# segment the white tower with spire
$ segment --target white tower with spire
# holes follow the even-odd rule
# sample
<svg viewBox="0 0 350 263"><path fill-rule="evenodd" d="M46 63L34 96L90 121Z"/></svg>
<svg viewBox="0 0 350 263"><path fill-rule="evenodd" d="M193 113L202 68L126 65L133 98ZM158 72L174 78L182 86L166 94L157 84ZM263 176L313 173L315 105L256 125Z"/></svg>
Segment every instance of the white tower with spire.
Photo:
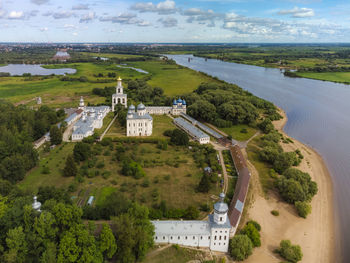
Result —
<svg viewBox="0 0 350 263"><path fill-rule="evenodd" d="M118 77L116 89L116 93L112 95L112 111L115 111L115 107L116 105L121 104L126 108L127 108L127 94L124 94L123 91L122 79L119 77Z"/></svg>
<svg viewBox="0 0 350 263"><path fill-rule="evenodd" d="M81 96L78 109L80 109L84 110L85 109L84 100L82 96Z"/></svg>
<svg viewBox="0 0 350 263"><path fill-rule="evenodd" d="M227 215L228 211L228 207L224 200L226 194L222 193L218 196L220 197L220 201L214 204L214 213L211 215L209 215L209 219L211 227L211 234L210 249L212 250L226 252L228 251L230 233L231 225Z"/></svg>

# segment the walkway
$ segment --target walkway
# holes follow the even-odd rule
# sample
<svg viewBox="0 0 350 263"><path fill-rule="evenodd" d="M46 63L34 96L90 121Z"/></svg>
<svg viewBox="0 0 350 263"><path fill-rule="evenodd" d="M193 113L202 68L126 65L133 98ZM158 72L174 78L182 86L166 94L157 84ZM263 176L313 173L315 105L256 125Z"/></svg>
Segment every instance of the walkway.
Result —
<svg viewBox="0 0 350 263"><path fill-rule="evenodd" d="M211 141L210 143L213 145L214 149L218 152L220 160L221 166L222 166L222 170L224 181L223 191L226 195L228 188L228 176L222 153L223 150L227 150L227 148L221 145Z"/></svg>
<svg viewBox="0 0 350 263"><path fill-rule="evenodd" d="M103 138L114 122L118 115L119 114L116 114L110 123L100 137L99 141L100 140L101 142Z"/></svg>

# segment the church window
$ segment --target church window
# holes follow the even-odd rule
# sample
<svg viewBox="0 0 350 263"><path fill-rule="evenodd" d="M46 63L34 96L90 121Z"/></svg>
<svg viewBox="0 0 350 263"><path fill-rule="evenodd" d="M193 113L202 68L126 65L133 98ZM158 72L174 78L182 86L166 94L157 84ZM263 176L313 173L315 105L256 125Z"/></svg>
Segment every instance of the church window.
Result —
<svg viewBox="0 0 350 263"><path fill-rule="evenodd" d="M226 240L227 236L224 236L224 240Z"/></svg>
<svg viewBox="0 0 350 263"><path fill-rule="evenodd" d="M120 88L118 88L118 93L120 93Z"/></svg>
<svg viewBox="0 0 350 263"><path fill-rule="evenodd" d="M201 235L200 239L202 240L203 238Z"/></svg>
<svg viewBox="0 0 350 263"><path fill-rule="evenodd" d="M217 238L217 236L215 236L214 239L215 241Z"/></svg>
<svg viewBox="0 0 350 263"><path fill-rule="evenodd" d="M187 236L185 238L187 241Z"/></svg>
<svg viewBox="0 0 350 263"><path fill-rule="evenodd" d="M195 236L193 236L193 241L195 238Z"/></svg>
<svg viewBox="0 0 350 263"><path fill-rule="evenodd" d="M214 245L215 247L216 243L214 243Z"/></svg>
<svg viewBox="0 0 350 263"><path fill-rule="evenodd" d="M163 236L163 240L165 240L165 236Z"/></svg>
<svg viewBox="0 0 350 263"><path fill-rule="evenodd" d="M208 240L210 240L210 236L208 236Z"/></svg>
<svg viewBox="0 0 350 263"><path fill-rule="evenodd" d="M155 239L157 240L158 238L156 235Z"/></svg>
<svg viewBox="0 0 350 263"><path fill-rule="evenodd" d="M219 240L221 240L221 236L219 236Z"/></svg>
<svg viewBox="0 0 350 263"><path fill-rule="evenodd" d="M172 240L173 238L171 235L170 239Z"/></svg>
<svg viewBox="0 0 350 263"><path fill-rule="evenodd" d="M222 217L220 217L220 221L222 221ZM221 232L221 231L220 230L220 232Z"/></svg>
<svg viewBox="0 0 350 263"><path fill-rule="evenodd" d="M219 243L219 247L220 245L222 243Z"/></svg>
<svg viewBox="0 0 350 263"><path fill-rule="evenodd" d="M178 236L178 241L180 238L180 236Z"/></svg>

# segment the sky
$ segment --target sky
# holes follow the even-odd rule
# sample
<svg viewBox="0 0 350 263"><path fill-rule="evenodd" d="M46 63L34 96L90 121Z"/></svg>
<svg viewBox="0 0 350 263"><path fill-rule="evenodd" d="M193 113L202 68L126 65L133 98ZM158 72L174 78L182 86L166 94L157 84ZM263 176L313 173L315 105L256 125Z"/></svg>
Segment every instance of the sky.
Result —
<svg viewBox="0 0 350 263"><path fill-rule="evenodd" d="M194 0L190 1L176 0L153 1L149 0L144 1L94 0L0 0L0 42L112 42L189 43L252 43L256 42L279 43L342 42L350 42L350 1L338 0Z"/></svg>

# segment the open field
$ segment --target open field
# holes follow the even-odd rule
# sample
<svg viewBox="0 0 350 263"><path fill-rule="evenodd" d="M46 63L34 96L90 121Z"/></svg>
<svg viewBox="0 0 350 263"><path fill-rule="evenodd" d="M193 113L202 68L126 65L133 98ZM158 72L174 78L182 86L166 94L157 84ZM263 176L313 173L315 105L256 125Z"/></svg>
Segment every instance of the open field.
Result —
<svg viewBox="0 0 350 263"><path fill-rule="evenodd" d="M252 137L257 131L257 130L244 124L237 124L239 125L235 125L228 128L218 128L221 130L227 134L227 135L231 135L233 139L240 141L245 141ZM245 132L244 133L244 128L247 131Z"/></svg>
<svg viewBox="0 0 350 263"><path fill-rule="evenodd" d="M79 53L90 57L96 57L113 58L121 59L136 58L141 58L144 56L140 55L123 54L105 53L99 53L85 52L81 52Z"/></svg>
<svg viewBox="0 0 350 263"><path fill-rule="evenodd" d="M152 74L152 78L147 82L152 86L161 87L166 95L173 96L191 92L198 87L199 84L203 82L218 82L210 77L196 71L174 64L169 64L163 61L159 60L154 60L150 61L130 62L126 63L131 66L142 69Z"/></svg>
<svg viewBox="0 0 350 263"><path fill-rule="evenodd" d="M93 150L96 155L88 162L82 163L79 167L83 165L89 166L87 173L82 182L79 183L71 177L67 178L62 176L62 171L65 165L66 156L73 151L74 143L66 143L54 149L48 154L42 153L39 166L30 171L22 182L18 183L20 187L35 193L40 186L53 186L66 188L73 183L77 185L77 191L72 195L77 195L89 191L91 195L95 195L97 204L103 202L109 194L116 190L122 192L131 200L135 200L150 207L164 199L169 207L178 208L185 208L189 205L193 205L197 207L204 204L212 205L213 201L209 196L216 195L220 192L220 188L219 184L213 185L211 191L206 194L194 192L200 180L202 174L202 170L196 166L190 150L186 148L178 146L168 146L167 150L159 150L156 143L124 143L122 144L126 151L125 154L131 157L140 164L145 172L146 176L139 179L132 177L128 177L121 174L122 162L115 159L117 143L113 143L114 147L97 145L92 146ZM49 167L50 173L44 175L42 171L44 166Z"/></svg>
<svg viewBox="0 0 350 263"><path fill-rule="evenodd" d="M323 73L303 72L298 72L297 75L301 77L314 79L327 81L338 82L343 83L350 84L350 72L327 72Z"/></svg>
<svg viewBox="0 0 350 263"><path fill-rule="evenodd" d="M208 260L206 254L209 254L208 253L201 251L192 249L184 248L177 246L171 246L164 248L160 248L158 252L155 248L155 250L150 252L143 262L146 263L165 263L163 262L172 263L186 263L191 261L192 260L199 260L199 262L203 262L204 259ZM218 261L212 261L214 263Z"/></svg>

